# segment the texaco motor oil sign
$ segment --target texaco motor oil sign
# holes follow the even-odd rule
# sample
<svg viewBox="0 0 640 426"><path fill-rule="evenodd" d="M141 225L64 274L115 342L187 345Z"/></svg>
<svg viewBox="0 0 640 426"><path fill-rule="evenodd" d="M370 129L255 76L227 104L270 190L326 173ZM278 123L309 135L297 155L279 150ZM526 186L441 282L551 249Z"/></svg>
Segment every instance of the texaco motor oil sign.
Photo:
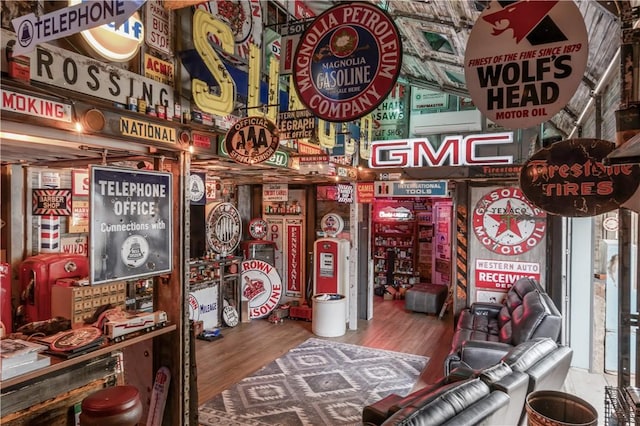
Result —
<svg viewBox="0 0 640 426"><path fill-rule="evenodd" d="M397 28L389 15L374 5L362 2L336 5L318 16L302 35L296 51L294 66L294 83L300 99L314 115L326 121L339 122L352 121L373 111L387 96L394 86L400 71L402 50L401 41Z"/></svg>
<svg viewBox="0 0 640 426"><path fill-rule="evenodd" d="M574 94L584 74L588 57L588 37L582 14L573 1L526 1L509 2L504 8L499 1L492 1L475 23L466 46L465 61L465 77L468 89L475 105L490 119L506 128L528 128L548 120L565 106Z"/></svg>
<svg viewBox="0 0 640 426"><path fill-rule="evenodd" d="M539 244L545 236L546 228L546 213L541 209L531 204L520 190L516 187L504 187L492 191L484 196L477 202L473 212L473 226L474 232L479 241L489 250L497 254L511 256L524 254Z"/></svg>

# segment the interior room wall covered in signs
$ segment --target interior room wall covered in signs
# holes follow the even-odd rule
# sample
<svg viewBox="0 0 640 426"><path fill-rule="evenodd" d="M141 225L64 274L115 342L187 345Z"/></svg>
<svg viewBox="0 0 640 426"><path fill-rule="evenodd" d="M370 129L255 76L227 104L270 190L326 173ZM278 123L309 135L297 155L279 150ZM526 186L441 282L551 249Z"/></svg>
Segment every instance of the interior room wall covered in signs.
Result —
<svg viewBox="0 0 640 426"><path fill-rule="evenodd" d="M535 246L521 254L502 255L488 249L479 239L474 229L474 217L477 213L476 209L479 201L493 192L501 188L510 188L519 189L514 182L497 186L469 187L468 222L468 245L467 264L469 289L468 296L469 304L477 300L476 269L476 260L485 260L498 262L502 261L506 262L506 266L501 266L493 271L498 273L513 274L506 279L513 279L517 275L526 271L508 270L508 266L526 266L530 264L539 264L538 271L541 285L546 289L546 246L547 230ZM507 292L506 287L502 291ZM546 229L546 219L544 224ZM493 268L485 268L485 270Z"/></svg>

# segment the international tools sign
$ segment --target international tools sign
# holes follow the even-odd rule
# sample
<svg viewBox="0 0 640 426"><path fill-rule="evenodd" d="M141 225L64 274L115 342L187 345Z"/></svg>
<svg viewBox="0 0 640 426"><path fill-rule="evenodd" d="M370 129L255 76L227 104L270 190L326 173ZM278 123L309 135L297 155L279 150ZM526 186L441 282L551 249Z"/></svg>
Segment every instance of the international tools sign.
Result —
<svg viewBox="0 0 640 426"><path fill-rule="evenodd" d="M145 276L170 272L172 268L172 176L168 173L122 169L98 166L92 166L90 172L90 231L91 283L96 284L118 280L125 280Z"/></svg>
<svg viewBox="0 0 640 426"><path fill-rule="evenodd" d="M12 25L18 37L18 41L14 49L14 54L22 54L32 51L38 44L72 35L87 29L115 22L117 27L136 11L144 2L139 0L99 1L94 1L83 2L73 6L57 10L41 16L37 16L32 13L12 20Z"/></svg>
<svg viewBox="0 0 640 426"><path fill-rule="evenodd" d="M548 120L565 106L575 93L585 72L588 56L588 37L582 14L573 1L526 1L522 0L502 6L504 2L492 1L475 23L470 35L465 54L465 80L474 103L491 121L511 129L532 127Z"/></svg>
<svg viewBox="0 0 640 426"><path fill-rule="evenodd" d="M313 114L323 120L334 122L348 122L364 116L373 111L387 96L394 86L400 71L402 51L401 39L392 18L384 11L372 4L361 2L336 5L318 16L302 35L296 51L294 62L294 83L300 99Z"/></svg>
<svg viewBox="0 0 640 426"><path fill-rule="evenodd" d="M597 139L572 139L558 142L537 152L523 165L520 176L520 184L522 191L533 204L550 213L571 217L584 217L602 214L617 209L635 193L640 182L640 165L626 165L604 166L603 159L615 149L614 143Z"/></svg>
<svg viewBox="0 0 640 426"><path fill-rule="evenodd" d="M248 117L238 120L227 133L225 137L224 147L230 158L238 163L245 164L255 164L265 162L277 151L279 144L279 133L278 129L273 122L266 118L260 117Z"/></svg>

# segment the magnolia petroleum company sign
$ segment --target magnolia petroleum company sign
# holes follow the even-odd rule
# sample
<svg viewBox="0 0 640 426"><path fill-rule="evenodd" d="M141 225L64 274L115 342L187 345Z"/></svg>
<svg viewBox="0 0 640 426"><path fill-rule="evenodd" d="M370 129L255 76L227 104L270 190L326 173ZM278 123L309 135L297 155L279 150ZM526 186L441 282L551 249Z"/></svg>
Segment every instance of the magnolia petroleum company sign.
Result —
<svg viewBox="0 0 640 426"><path fill-rule="evenodd" d="M489 250L500 255L521 255L536 247L546 235L546 213L541 209L530 203L520 189L516 187L504 187L489 192L478 201L473 211L473 230L480 243Z"/></svg>
<svg viewBox="0 0 640 426"><path fill-rule="evenodd" d="M398 30L390 16L375 5L362 2L335 5L318 16L302 35L296 51L293 70L295 87L301 100L314 115L326 121L339 122L351 121L366 115L374 110L382 103L393 88L400 72L402 51L401 40Z"/></svg>

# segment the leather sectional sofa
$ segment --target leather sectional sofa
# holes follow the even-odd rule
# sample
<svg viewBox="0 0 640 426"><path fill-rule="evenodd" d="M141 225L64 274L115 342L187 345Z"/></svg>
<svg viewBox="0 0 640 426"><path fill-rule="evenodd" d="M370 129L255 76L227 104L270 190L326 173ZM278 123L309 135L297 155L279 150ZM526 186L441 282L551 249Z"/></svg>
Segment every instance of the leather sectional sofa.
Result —
<svg viewBox="0 0 640 426"><path fill-rule="evenodd" d="M461 312L456 323L456 330L452 339L450 354L446 357L444 367L445 375L460 365L477 369L485 368L495 363L515 346L533 339L547 337L555 341L559 339L562 326L562 316L550 298L535 280L528 278L521 278L510 288L503 303L475 303Z"/></svg>
<svg viewBox="0 0 640 426"><path fill-rule="evenodd" d="M511 287L502 303L475 303L461 312L457 321L449 355L445 359L445 373L442 379L404 397L393 394L365 407L363 411L363 423L367 425L526 425L525 401L528 393L539 390L561 390L569 369L573 353L572 349L558 344L562 323L562 316L551 299L534 279L522 278Z"/></svg>
<svg viewBox="0 0 640 426"><path fill-rule="evenodd" d="M427 386L404 397L392 394L364 408L362 419L364 425L427 425L431 426L448 425L464 426L469 425L498 425L513 426L526 424L525 400L528 393L539 390L560 390L567 375L573 352L569 347L558 345L552 338L540 338L525 342L513 348L495 364L487 368L476 370L462 365L436 383Z"/></svg>

